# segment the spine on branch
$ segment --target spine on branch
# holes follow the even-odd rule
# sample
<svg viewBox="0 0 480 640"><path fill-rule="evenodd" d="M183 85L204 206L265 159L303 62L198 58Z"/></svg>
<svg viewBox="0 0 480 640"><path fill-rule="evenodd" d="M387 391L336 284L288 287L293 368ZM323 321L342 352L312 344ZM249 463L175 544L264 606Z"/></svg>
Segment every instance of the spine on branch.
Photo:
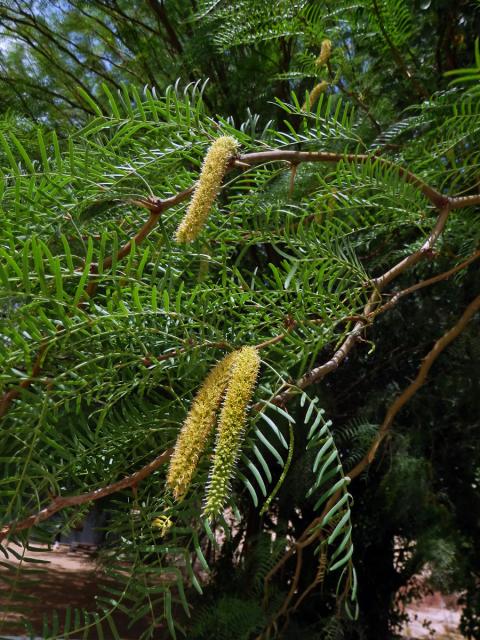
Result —
<svg viewBox="0 0 480 640"><path fill-rule="evenodd" d="M206 221L215 199L218 193L230 159L236 154L239 144L235 138L228 136L223 136L214 141L206 154L199 179L197 183L191 200L184 217L176 231L175 240L179 243L189 243L194 241L198 236Z"/></svg>

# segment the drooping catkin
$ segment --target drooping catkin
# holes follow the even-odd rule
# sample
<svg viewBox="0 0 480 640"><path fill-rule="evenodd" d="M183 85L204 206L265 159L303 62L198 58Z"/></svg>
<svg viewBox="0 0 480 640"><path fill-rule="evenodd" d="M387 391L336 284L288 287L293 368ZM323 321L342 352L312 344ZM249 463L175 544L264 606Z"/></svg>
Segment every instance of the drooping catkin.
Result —
<svg viewBox="0 0 480 640"><path fill-rule="evenodd" d="M239 455L244 431L248 404L251 400L260 368L260 357L258 351L253 347L243 347L238 351L234 361L226 392L223 406L220 414L215 448L204 507L204 515L209 518L220 514L228 495L234 467Z"/></svg>
<svg viewBox="0 0 480 640"><path fill-rule="evenodd" d="M232 366L238 352L233 352L224 357L210 372L200 388L194 400L180 432L171 458L167 475L167 486L172 490L174 497L178 500L182 498L188 489L198 465L199 460L207 445L215 424L216 416L232 370Z"/></svg>
<svg viewBox="0 0 480 640"><path fill-rule="evenodd" d="M332 42L328 39L322 40L320 53L315 62L317 67L321 67L327 63L331 55L332 47Z"/></svg>
<svg viewBox="0 0 480 640"><path fill-rule="evenodd" d="M235 138L228 136L222 136L214 141L210 147L205 157L200 175L191 200L185 215L176 231L175 240L179 243L190 243L196 239L204 225L220 188L229 161L236 153L239 143Z"/></svg>
<svg viewBox="0 0 480 640"><path fill-rule="evenodd" d="M307 99L303 105L302 108L303 111L312 109L318 100L320 95L325 92L329 85L327 81L322 81L316 85L309 94Z"/></svg>

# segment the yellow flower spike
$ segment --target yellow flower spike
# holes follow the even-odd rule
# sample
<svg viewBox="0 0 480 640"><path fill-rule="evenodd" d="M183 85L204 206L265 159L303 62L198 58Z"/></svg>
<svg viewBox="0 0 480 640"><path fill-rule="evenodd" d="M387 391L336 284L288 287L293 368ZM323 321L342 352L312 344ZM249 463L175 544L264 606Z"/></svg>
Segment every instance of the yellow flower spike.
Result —
<svg viewBox="0 0 480 640"><path fill-rule="evenodd" d="M210 372L200 388L195 398L178 437L170 462L166 480L167 486L171 489L176 500L181 499L188 489L197 467L200 458L206 447L215 423L217 413L230 376L234 360L238 352L233 352L224 357Z"/></svg>
<svg viewBox="0 0 480 640"><path fill-rule="evenodd" d="M177 243L189 243L194 241L198 236L205 223L215 199L218 193L230 159L236 154L239 144L235 138L228 136L224 136L215 140L208 150L204 160L200 176L185 215L176 232L175 239Z"/></svg>
<svg viewBox="0 0 480 640"><path fill-rule="evenodd" d="M331 55L332 47L332 42L328 39L322 40L320 53L317 58L315 63L317 67L321 67L327 63Z"/></svg>
<svg viewBox="0 0 480 640"><path fill-rule="evenodd" d="M302 107L303 111L307 110L311 110L317 102L320 95L325 92L329 85L327 81L322 81L315 86L310 93L307 100L305 102Z"/></svg>
<svg viewBox="0 0 480 640"><path fill-rule="evenodd" d="M223 406L220 414L214 455L204 507L204 516L213 517L221 512L229 492L231 477L240 451L245 424L248 404L252 397L260 366L260 359L258 351L253 347L243 347L238 352L234 361L230 379L228 383Z"/></svg>
<svg viewBox="0 0 480 640"><path fill-rule="evenodd" d="M160 536L165 536L169 529L173 526L173 522L170 516L163 515L153 519L151 524L152 528L159 530Z"/></svg>

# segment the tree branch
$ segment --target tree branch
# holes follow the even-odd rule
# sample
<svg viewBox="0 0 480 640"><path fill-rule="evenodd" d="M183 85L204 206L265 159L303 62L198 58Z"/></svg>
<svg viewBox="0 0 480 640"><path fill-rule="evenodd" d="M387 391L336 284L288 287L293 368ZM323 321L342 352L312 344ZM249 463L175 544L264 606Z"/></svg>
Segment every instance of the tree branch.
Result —
<svg viewBox="0 0 480 640"><path fill-rule="evenodd" d="M424 383L434 362L450 343L454 341L465 328L472 318L480 309L480 294L470 303L456 324L450 329L440 338L436 341L433 347L424 358L418 374L414 380L395 400L388 410L374 442L365 456L347 475L353 479L362 473L365 468L371 464L381 443L386 436L391 426L396 415L400 410L420 388Z"/></svg>
<svg viewBox="0 0 480 640"><path fill-rule="evenodd" d="M341 161L345 161L360 164L364 164L370 162L394 169L409 183L415 186L438 208L443 208L450 201L449 197L442 194L413 173L392 161L379 156L364 154L343 154L327 152L315 152L288 150L272 150L239 155L236 160L244 165L253 165L267 162L280 161L284 161L295 164L303 162L314 162L337 163Z"/></svg>
<svg viewBox="0 0 480 640"><path fill-rule="evenodd" d="M455 325L436 341L433 347L425 357L415 379L394 401L389 408L375 440L367 453L359 463L345 475L352 480L360 475L373 461L380 445L387 435L397 414L419 389L423 385L434 362L439 356L462 332L473 317L480 309L480 294L471 302ZM268 585L273 577L296 552L297 554L296 568L293 581L298 585L297 572L303 549L322 537L322 530L319 528L326 514L331 510L338 500L341 494L338 490L327 502L321 514L308 525L298 539L277 562L264 579L265 589L265 594L268 594ZM295 590L290 589L281 608L275 614L273 619L269 624L269 628L280 616L288 614L288 606L295 594ZM297 604L314 588L315 582L308 586L304 593L298 596Z"/></svg>
<svg viewBox="0 0 480 640"><path fill-rule="evenodd" d="M355 345L360 335L369 321L369 317L375 309L378 303L380 293L384 287L409 267L421 260L432 248L443 230L449 215L449 206L445 206L438 216L437 221L429 236L419 249L402 260L382 275L373 281L375 289L364 308L362 315L365 319L357 322L340 347L327 362L309 371L300 378L287 390L276 395L271 401L276 404L282 406L294 396L298 394L298 390L320 381L327 375L338 368Z"/></svg>
<svg viewBox="0 0 480 640"><path fill-rule="evenodd" d="M130 487L135 487L144 479L150 475L170 459L173 449L168 449L137 471L121 480L117 481L106 486L89 492L77 495L61 497L62 496L55 497L50 504L36 513L24 519L17 522L13 521L0 529L0 542L9 535L29 528L52 517L56 513L66 508L79 505L98 500L102 498Z"/></svg>
<svg viewBox="0 0 480 640"><path fill-rule="evenodd" d="M371 315L375 316L388 310L395 306L401 298L423 288L430 286L438 282L445 280L466 267L479 258L480 258L480 250L478 250L467 259L449 270L436 275L430 278L420 282L394 294L392 298L387 302L373 311Z"/></svg>

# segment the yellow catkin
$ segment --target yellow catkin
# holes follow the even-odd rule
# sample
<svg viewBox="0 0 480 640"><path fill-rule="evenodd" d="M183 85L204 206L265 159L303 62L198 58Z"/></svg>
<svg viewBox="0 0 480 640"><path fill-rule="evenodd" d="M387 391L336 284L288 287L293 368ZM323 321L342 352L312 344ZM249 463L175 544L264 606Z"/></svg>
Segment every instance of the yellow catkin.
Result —
<svg viewBox="0 0 480 640"><path fill-rule="evenodd" d="M198 236L205 223L219 190L230 159L235 155L238 148L238 142L235 138L228 136L223 136L214 141L207 153L204 160L200 176L185 215L176 231L175 240L179 243L189 243L195 240Z"/></svg>
<svg viewBox="0 0 480 640"><path fill-rule="evenodd" d="M253 347L243 347L238 351L233 365L230 379L228 383L223 406L220 414L214 456L208 484L203 514L207 517L213 517L221 513L229 492L230 482L240 450L245 426L247 408L253 394L260 366L260 359L258 351Z"/></svg>
<svg viewBox="0 0 480 640"><path fill-rule="evenodd" d="M328 39L322 40L320 53L317 58L315 63L317 67L321 67L327 63L331 55L332 47L332 42Z"/></svg>
<svg viewBox="0 0 480 640"><path fill-rule="evenodd" d="M151 524L152 528L153 528L159 532L160 536L165 536L173 525L174 524L170 516L163 515L153 519Z"/></svg>
<svg viewBox="0 0 480 640"><path fill-rule="evenodd" d="M215 424L216 416L232 370L233 363L238 352L233 352L224 357L210 372L200 388L194 400L180 432L170 462L166 481L174 496L178 500L182 498L188 489L198 465L199 460L207 445Z"/></svg>
<svg viewBox="0 0 480 640"><path fill-rule="evenodd" d="M308 98L302 106L302 110L311 110L314 106L318 100L320 95L325 92L329 85L327 81L322 81L316 85L309 94Z"/></svg>

